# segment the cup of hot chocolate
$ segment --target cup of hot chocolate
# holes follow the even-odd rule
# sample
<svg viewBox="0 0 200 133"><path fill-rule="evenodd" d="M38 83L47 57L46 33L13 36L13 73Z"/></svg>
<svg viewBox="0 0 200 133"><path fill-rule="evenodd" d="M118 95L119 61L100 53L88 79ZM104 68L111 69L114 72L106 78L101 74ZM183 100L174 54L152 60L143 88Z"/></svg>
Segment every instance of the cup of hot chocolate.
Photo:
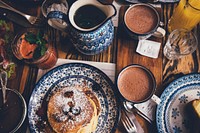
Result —
<svg viewBox="0 0 200 133"><path fill-rule="evenodd" d="M154 121L155 117L155 109L158 104L159 104L160 100L156 95L154 95L156 88L156 81L154 76L150 70L143 66L138 64L131 64L122 69L119 74L116 81L117 85L117 87L121 96L121 99L125 108L128 111L130 111L130 107L139 110L139 111L141 115L146 117L149 122Z"/></svg>
<svg viewBox="0 0 200 133"><path fill-rule="evenodd" d="M153 36L158 37L160 38L165 36L166 31L162 28L160 26L161 22L160 21L160 17L158 12L154 7L149 4L142 3L138 3L138 4L131 5L125 12L124 17L124 27L128 34L134 39L140 40L142 39L146 39L153 35Z"/></svg>
<svg viewBox="0 0 200 133"><path fill-rule="evenodd" d="M118 76L117 81L117 86L119 90L119 91L124 99L130 102L136 103L140 103L146 101L151 98L151 97L154 93L156 88L156 82L154 77L150 70L140 65L136 64L132 64L122 69Z"/></svg>

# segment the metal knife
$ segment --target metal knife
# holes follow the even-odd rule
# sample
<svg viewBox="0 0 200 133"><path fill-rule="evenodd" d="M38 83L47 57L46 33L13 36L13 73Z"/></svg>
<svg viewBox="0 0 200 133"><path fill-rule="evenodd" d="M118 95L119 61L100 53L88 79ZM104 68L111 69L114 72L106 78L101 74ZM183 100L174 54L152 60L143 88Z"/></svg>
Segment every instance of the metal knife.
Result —
<svg viewBox="0 0 200 133"><path fill-rule="evenodd" d="M1 9L0 7L0 16L4 17L13 22L23 27L33 27L25 18L19 15L18 14L5 9Z"/></svg>

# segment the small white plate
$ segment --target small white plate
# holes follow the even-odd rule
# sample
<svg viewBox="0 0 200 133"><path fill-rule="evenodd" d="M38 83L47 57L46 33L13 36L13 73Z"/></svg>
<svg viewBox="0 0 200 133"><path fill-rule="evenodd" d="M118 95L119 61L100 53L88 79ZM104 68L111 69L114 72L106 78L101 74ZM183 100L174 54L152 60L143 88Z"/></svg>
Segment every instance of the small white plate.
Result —
<svg viewBox="0 0 200 133"><path fill-rule="evenodd" d="M162 43L158 42L147 40L140 40L138 43L138 45L136 51L138 53L145 56L153 58L158 58L160 48L161 44Z"/></svg>

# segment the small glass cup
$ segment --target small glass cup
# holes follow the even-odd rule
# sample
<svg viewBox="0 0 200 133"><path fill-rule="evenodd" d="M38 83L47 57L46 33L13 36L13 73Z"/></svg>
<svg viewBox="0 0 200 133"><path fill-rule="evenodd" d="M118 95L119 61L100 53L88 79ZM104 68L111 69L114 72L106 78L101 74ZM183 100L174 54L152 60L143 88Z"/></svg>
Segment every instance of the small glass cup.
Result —
<svg viewBox="0 0 200 133"><path fill-rule="evenodd" d="M169 60L173 60L178 59L184 56L192 53L196 50L198 43L198 41L196 37L193 33L194 32L189 31L185 29L177 29L173 31L172 31L170 35L169 36L163 51L165 57L169 59Z"/></svg>
<svg viewBox="0 0 200 133"><path fill-rule="evenodd" d="M39 29L33 28L29 28L25 30L16 35L13 42L11 46L14 54L19 60L23 60L25 63L36 66L41 69L48 69L52 67L56 64L57 60L57 52L53 44L52 40L48 37L47 33L44 33L44 37L46 41L45 48L46 46L46 51L40 56L36 58L25 58L20 49L20 45L23 43L20 43L22 39L22 36L26 34L27 33L31 33L36 34L40 31L44 31ZM34 50L30 50L28 54L27 52L27 55L30 54L30 51L35 53L36 49ZM28 49L28 47L24 47L24 49ZM34 45L36 44L32 44L30 45Z"/></svg>
<svg viewBox="0 0 200 133"><path fill-rule="evenodd" d="M67 22L68 17L67 14L69 6L68 7L68 2L65 0L44 0L43 4L42 2L41 10L44 17L47 18L48 22L49 25L56 29L63 31L65 31L68 25Z"/></svg>

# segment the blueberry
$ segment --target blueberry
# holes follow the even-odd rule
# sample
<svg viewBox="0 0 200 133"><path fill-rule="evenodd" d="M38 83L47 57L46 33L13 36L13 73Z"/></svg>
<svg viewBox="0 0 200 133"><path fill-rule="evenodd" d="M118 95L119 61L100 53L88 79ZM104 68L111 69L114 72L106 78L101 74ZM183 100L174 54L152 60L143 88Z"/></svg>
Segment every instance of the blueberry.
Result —
<svg viewBox="0 0 200 133"><path fill-rule="evenodd" d="M81 111L81 108L79 107L72 107L71 110L72 114L77 115L79 115Z"/></svg>

